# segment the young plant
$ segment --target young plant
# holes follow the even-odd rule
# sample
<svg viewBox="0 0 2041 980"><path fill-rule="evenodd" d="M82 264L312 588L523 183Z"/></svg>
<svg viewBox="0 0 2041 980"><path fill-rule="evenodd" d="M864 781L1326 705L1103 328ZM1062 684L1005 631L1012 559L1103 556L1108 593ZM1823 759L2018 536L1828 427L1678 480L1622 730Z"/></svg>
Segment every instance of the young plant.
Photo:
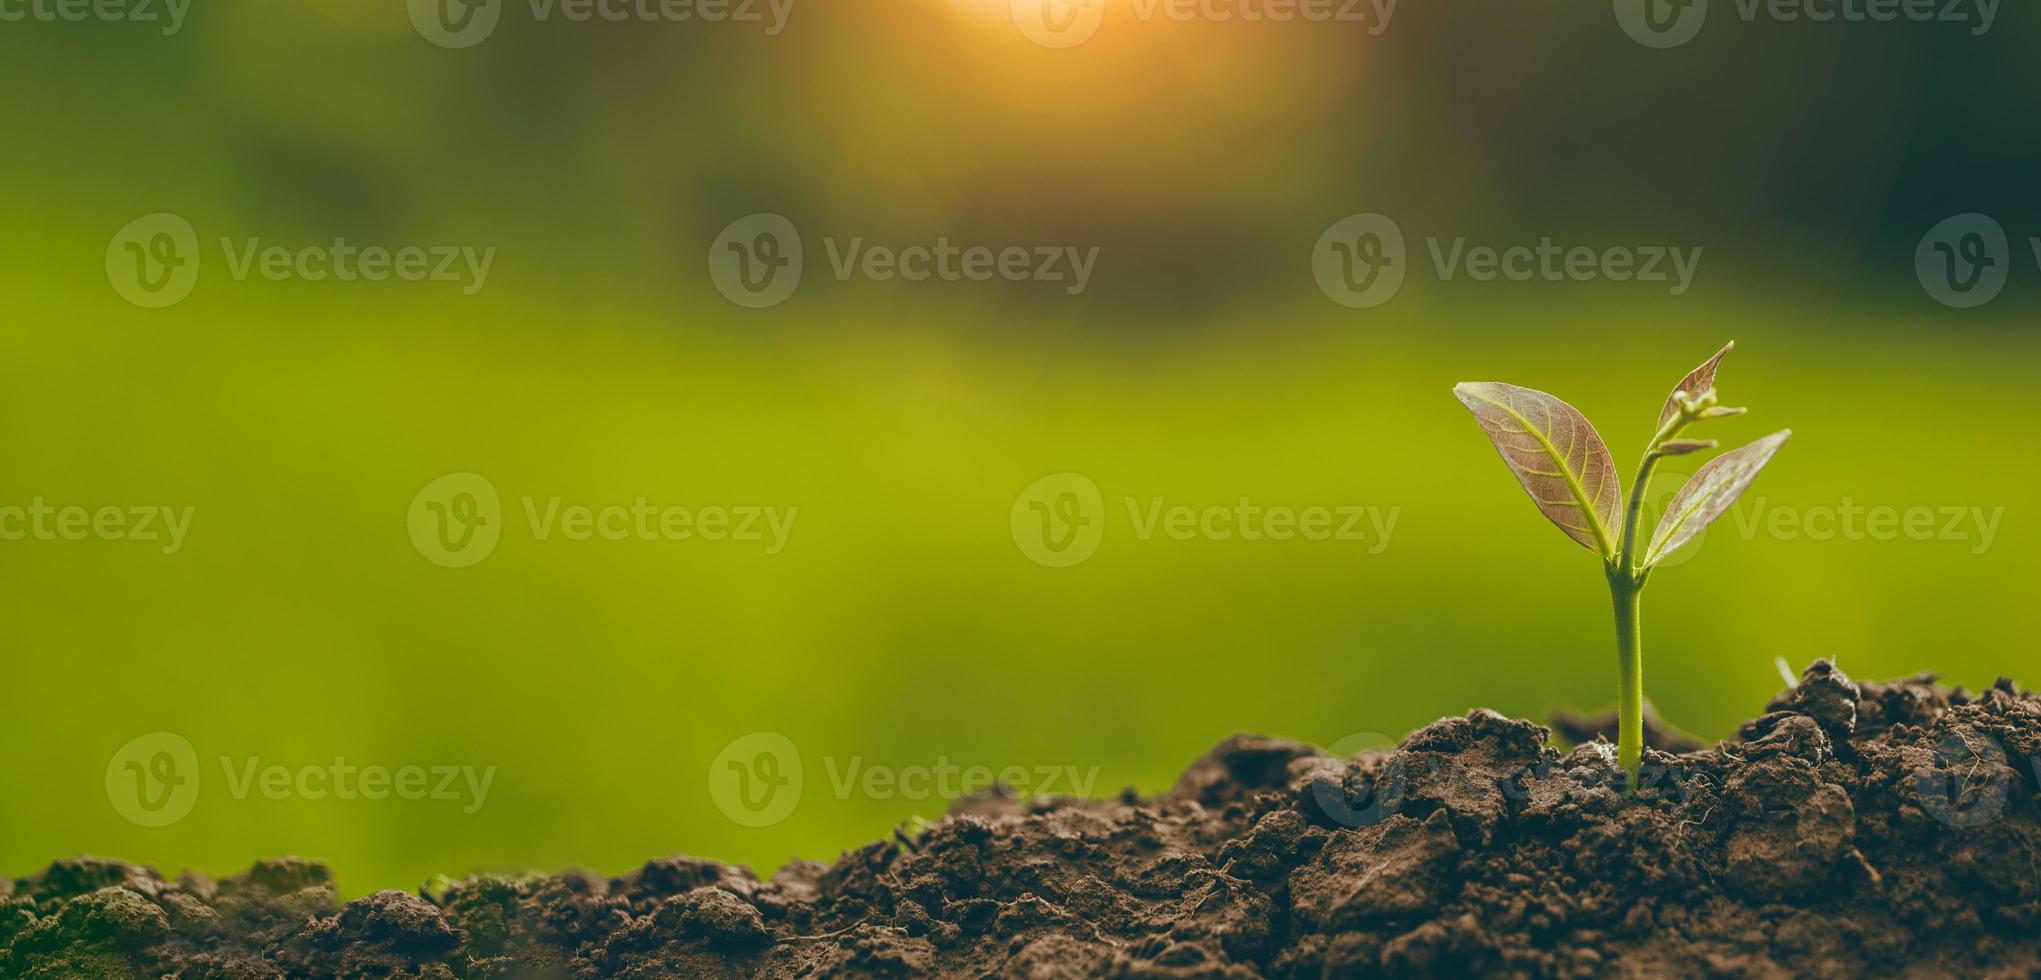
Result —
<svg viewBox="0 0 2041 980"><path fill-rule="evenodd" d="M1551 394L1501 383L1477 382L1457 384L1453 393L1469 408L1538 508L1570 538L1601 557L1614 604L1620 677L1618 757L1628 777L1627 792L1635 792L1643 745L1643 717L1641 595L1654 567L1720 517L1738 499L1792 433L1784 430L1722 455L1702 466L1673 498L1647 544L1640 548L1639 527L1650 481L1660 459L1715 449L1716 441L1681 438L1693 423L1743 414L1746 408L1720 407L1714 380L1721 361L1734 347L1733 341L1684 378L1667 399L1630 491L1626 508L1610 452L1582 413Z"/></svg>

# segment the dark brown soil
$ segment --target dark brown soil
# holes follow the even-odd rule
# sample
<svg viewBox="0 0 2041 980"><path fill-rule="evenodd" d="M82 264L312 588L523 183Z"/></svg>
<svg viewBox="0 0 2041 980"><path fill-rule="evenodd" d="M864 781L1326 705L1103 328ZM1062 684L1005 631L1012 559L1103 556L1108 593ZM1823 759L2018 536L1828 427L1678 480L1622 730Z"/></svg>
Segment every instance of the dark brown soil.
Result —
<svg viewBox="0 0 2041 980"><path fill-rule="evenodd" d="M337 907L325 866L283 858L216 882L192 873L168 883L151 870L98 859L69 860L0 887L0 976L271 976L1091 977L1602 976L2032 976L2041 970L2041 700L2002 681L1980 696L1936 686L1932 677L1860 688L1824 661L1730 742L1677 756L1654 751L1639 795L1626 800L1604 743L1557 752L1543 727L1480 710L1411 733L1396 750L1340 760L1292 742L1242 735L1200 759L1169 793L1147 800L968 801L940 823L847 853L832 866L799 861L763 882L746 869L688 857L656 860L625 876L478 877L413 894L386 891Z"/></svg>

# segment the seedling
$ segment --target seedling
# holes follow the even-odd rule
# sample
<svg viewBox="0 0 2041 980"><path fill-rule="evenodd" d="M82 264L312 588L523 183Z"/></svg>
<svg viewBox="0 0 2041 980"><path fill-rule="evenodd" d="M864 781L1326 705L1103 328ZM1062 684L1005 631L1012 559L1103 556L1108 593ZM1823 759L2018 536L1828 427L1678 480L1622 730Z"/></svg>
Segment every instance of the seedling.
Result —
<svg viewBox="0 0 2041 980"><path fill-rule="evenodd" d="M1739 498L1792 433L1781 431L1709 461L1678 491L1659 520L1648 544L1639 550L1639 528L1651 478L1660 459L1716 449L1717 441L1680 438L1693 423L1744 414L1745 408L1720 407L1714 381L1720 362L1734 347L1733 341L1684 378L1666 401L1625 505L1609 450L1583 414L1551 394L1502 383L1476 382L1457 384L1453 393L1471 410L1507 464L1544 515L1572 539L1601 557L1614 604L1620 677L1618 759L1629 777L1627 790L1634 793L1643 746L1643 721L1641 594L1653 571L1666 557L1698 536Z"/></svg>

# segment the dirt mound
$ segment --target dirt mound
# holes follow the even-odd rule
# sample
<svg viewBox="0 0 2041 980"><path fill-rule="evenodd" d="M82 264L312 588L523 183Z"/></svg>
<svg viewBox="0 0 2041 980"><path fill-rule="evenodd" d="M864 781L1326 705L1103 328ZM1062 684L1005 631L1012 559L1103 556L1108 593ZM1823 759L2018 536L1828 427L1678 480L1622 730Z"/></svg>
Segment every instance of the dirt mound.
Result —
<svg viewBox="0 0 2041 980"><path fill-rule="evenodd" d="M1480 710L1412 732L1395 750L1339 760L1297 743L1242 735L1221 744L1153 800L972 800L939 824L846 854L833 866L798 861L764 882L744 868L689 858L659 859L625 876L477 877L412 894L386 891L338 907L325 866L295 859L269 861L218 882L190 873L174 882L121 862L76 858L0 887L0 976L794 977L799 976L1195 977L1712 975L1733 976L2034 975L2041 964L2041 700L2003 680L1980 696L1937 686L1932 676L1862 688L1822 661L1730 742L1677 756L1653 751L1637 797L1626 799L1606 743L1557 752L1543 727Z"/></svg>

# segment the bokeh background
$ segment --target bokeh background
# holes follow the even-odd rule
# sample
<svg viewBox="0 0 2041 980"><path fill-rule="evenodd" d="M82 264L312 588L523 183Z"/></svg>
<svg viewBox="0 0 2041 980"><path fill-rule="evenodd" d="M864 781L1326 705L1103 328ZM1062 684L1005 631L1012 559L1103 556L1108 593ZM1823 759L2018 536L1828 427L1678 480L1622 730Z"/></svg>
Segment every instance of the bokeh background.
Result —
<svg viewBox="0 0 2041 980"><path fill-rule="evenodd" d="M623 868L680 851L772 868L796 855L827 859L947 803L833 791L825 765L1097 766L1095 791L1160 790L1207 746L1240 729L1330 743L1487 706L1522 717L1612 703L1616 678L1605 587L1594 561L1540 519L1448 389L1459 380L1504 380L1557 392L1595 419L1627 474L1670 385L1728 338L1725 397L1754 411L1709 433L1737 444L1789 424L1798 433L1737 513L1747 522L1844 506L1970 508L2001 514L1988 549L1975 527L1882 541L1719 530L1647 594L1646 689L1666 717L1722 738L1782 686L1773 661L1832 656L1859 678L1935 670L1969 686L2038 677L2033 386L2041 209L2035 12L2008 5L1983 37L1963 25L1744 22L1724 3L1689 45L1656 51L1628 39L1605 4L1403 3L1379 35L1366 24L1145 21L1119 0L1086 44L1052 51L1020 33L1004 0L799 1L777 36L752 23L543 23L517 2L485 43L456 51L426 41L399 0L200 5L173 37L136 23L0 23L0 503L196 507L180 553L126 540L0 542L7 644L0 665L0 873L86 852L222 873L281 852L331 860L348 894L477 870ZM1098 247L1098 270L1081 296L1041 283L836 281L823 240ZM798 505L783 553L735 543L535 540L517 524L522 496L572 504ZM1705 248L1691 291L1644 283L1441 281L1423 252L1425 240ZM498 252L476 296L449 284L233 280L218 238L285 244L470 245ZM296 767L331 763L496 766L486 805L470 815L445 802L233 798L219 757ZM1397 508L1394 536L1383 542L1138 539L1123 502ZM744 310L716 291L705 258L722 228L759 211L785 215L807 239L809 274L786 303ZM1383 212L1410 237L1410 276L1391 302L1361 311L1333 303L1312 278L1312 247L1338 218ZM414 494L448 472L483 473L502 494L507 531L485 562L453 570L424 559L405 531ZM1988 212L2013 236L2004 294L1975 310L1940 305L1916 281L1914 251L1929 228L1960 212ZM135 307L108 283L108 240L133 218L175 212L197 229L206 263L190 297L165 310ZM1030 562L1008 526L1016 494L1046 473L1084 473L1106 498L1103 546L1074 568ZM189 815L165 828L137 826L108 801L107 762L133 737L166 730L196 747L204 788ZM765 828L726 818L707 791L710 765L731 741L760 730L786 735L807 763L800 806Z"/></svg>

